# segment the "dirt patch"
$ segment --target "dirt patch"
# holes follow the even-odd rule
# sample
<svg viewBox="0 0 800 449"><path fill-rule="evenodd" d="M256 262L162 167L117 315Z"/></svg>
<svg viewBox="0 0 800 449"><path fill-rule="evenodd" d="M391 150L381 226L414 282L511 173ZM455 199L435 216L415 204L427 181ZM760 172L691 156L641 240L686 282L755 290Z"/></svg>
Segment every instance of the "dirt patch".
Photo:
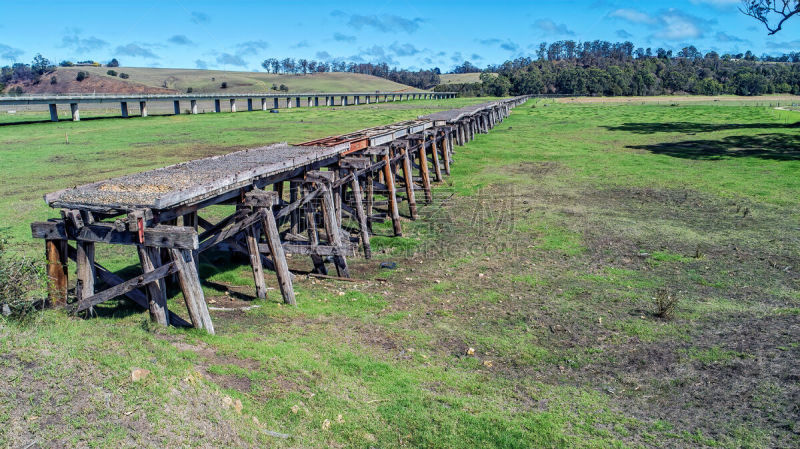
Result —
<svg viewBox="0 0 800 449"><path fill-rule="evenodd" d="M560 164L553 162L523 162L513 166L509 166L505 168L508 172L515 174L527 174L533 177L541 176L550 174L561 167Z"/></svg>

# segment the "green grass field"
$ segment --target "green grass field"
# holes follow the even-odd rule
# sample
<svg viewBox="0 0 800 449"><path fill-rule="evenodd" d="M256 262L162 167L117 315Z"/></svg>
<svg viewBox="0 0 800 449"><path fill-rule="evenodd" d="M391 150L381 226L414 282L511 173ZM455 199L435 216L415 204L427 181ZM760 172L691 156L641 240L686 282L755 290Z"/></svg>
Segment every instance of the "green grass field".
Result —
<svg viewBox="0 0 800 449"><path fill-rule="evenodd" d="M222 82L226 82L228 87L224 91L239 93L261 92L270 91L272 85L286 84L290 92L344 92L399 91L414 90L412 87L369 75L336 72L299 75L272 74L261 72L181 69L136 67L118 67L114 71L127 73L131 77L126 80L152 87L164 87L185 93L190 86L197 93L221 91L220 87ZM92 76L107 76L107 67L73 67L71 68L59 68L55 75L60 79L69 80L74 79L78 71L87 71Z"/></svg>
<svg viewBox="0 0 800 449"><path fill-rule="evenodd" d="M624 104L562 104L528 101L491 132L456 150L452 176L436 189L434 205L421 209L422 220L404 223L405 238L388 238L388 228L376 226L373 261L350 259L355 284L297 278L298 308L282 306L274 289L266 301L253 300L252 276L243 262L219 253L200 260L211 306L244 301L259 306L248 311L212 312L218 334L151 327L147 314L114 302L99 308L97 319L74 319L50 310L23 324L0 320L0 446L79 446L394 447L704 447L751 448L799 446L797 362L800 356L800 151L800 113L759 106ZM431 103L417 102L411 110L387 105L330 110L298 109L279 114L242 113L0 126L1 169L0 226L19 253L37 256L42 246L27 236L27 222L54 215L40 202L41 194L58 188L276 140L303 140L416 116ZM678 299L672 320L657 316L656 297ZM132 253L102 253L119 269L132 262ZM153 372L141 382L130 381L133 367ZM302 270L311 264L295 256L289 265ZM471 100L438 101L439 107L455 107ZM380 261L397 261L397 270L380 270ZM169 304L184 315L177 292ZM286 440L266 431L289 434Z"/></svg>

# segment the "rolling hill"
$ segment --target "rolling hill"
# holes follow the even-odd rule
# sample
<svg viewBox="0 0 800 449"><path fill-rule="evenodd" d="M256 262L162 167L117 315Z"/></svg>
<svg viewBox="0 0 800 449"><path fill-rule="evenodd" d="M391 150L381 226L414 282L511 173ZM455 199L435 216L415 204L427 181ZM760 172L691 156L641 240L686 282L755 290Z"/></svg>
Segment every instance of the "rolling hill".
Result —
<svg viewBox="0 0 800 449"><path fill-rule="evenodd" d="M480 77L481 73L449 73L445 74L440 74L441 84L450 84L473 83L481 83Z"/></svg>
<svg viewBox="0 0 800 449"><path fill-rule="evenodd" d="M116 72L129 74L128 79L107 75L108 67L58 67L55 72L44 76L40 83L33 85L21 85L26 93L164 93L186 92L190 87L194 93L217 92L223 90L222 83L226 83L225 91L239 93L270 91L273 85L286 85L290 92L408 91L418 89L374 76L351 73L320 73L301 75L272 74L261 72L246 72L211 70L132 67L121 67L113 68ZM89 73L89 77L79 83L75 78L80 70ZM50 78L55 77L57 82L51 85Z"/></svg>

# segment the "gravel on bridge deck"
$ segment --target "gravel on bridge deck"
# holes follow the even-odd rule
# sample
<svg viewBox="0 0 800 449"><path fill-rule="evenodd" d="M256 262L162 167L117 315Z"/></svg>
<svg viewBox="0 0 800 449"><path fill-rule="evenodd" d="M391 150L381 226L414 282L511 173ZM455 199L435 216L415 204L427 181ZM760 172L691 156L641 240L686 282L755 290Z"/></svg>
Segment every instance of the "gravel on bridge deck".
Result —
<svg viewBox="0 0 800 449"><path fill-rule="evenodd" d="M197 202L218 194L252 184L255 180L289 171L337 155L349 147L341 145L332 147L306 146L292 146L285 143L281 143L182 163L148 171L127 175L63 190L46 195L44 200L52 207L61 207L96 210L131 210L141 208L163 209Z"/></svg>
<svg viewBox="0 0 800 449"><path fill-rule="evenodd" d="M474 105L469 105L456 109L441 111L420 117L420 119L425 119L433 121L445 121L451 123L456 121L467 115L471 115L482 110L498 105L501 102L493 101Z"/></svg>

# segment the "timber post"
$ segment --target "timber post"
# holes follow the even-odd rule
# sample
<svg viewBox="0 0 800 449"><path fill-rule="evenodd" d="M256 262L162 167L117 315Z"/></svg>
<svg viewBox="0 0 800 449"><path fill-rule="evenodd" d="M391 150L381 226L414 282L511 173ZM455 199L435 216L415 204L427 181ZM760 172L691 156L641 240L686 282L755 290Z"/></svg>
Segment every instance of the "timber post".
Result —
<svg viewBox="0 0 800 449"><path fill-rule="evenodd" d="M449 130L445 129L440 129L437 133L441 133L442 140L442 152L444 164L444 168L445 174L449 176L451 174L450 163L450 151L451 145L450 138L450 134Z"/></svg>
<svg viewBox="0 0 800 449"><path fill-rule="evenodd" d="M435 179L436 182L442 182L443 180L438 153L437 145L436 143L437 137L437 133L434 131L430 133L431 155L434 169Z"/></svg>
<svg viewBox="0 0 800 449"><path fill-rule="evenodd" d="M424 138L420 135L416 140L418 143L419 168L425 197L425 201L428 205L432 203L432 192L431 188L430 175L428 170L426 146Z"/></svg>
<svg viewBox="0 0 800 449"><path fill-rule="evenodd" d="M215 333L200 281L193 255L191 250L185 249L177 249L173 248L169 250L172 260L176 263L179 282L193 326L197 328L205 329L210 335Z"/></svg>
<svg viewBox="0 0 800 449"><path fill-rule="evenodd" d="M411 158L409 154L409 150L410 144L409 140L405 140L401 147L401 151L403 155L403 164L402 168L405 187L410 216L412 220L416 220L419 216L418 214L415 195L415 184L413 178L413 174Z"/></svg>
<svg viewBox="0 0 800 449"><path fill-rule="evenodd" d="M66 239L46 239L46 246L47 271L48 285L48 296L50 304L58 306L66 305L67 299L68 273L68 258L67 249L68 243Z"/></svg>
<svg viewBox="0 0 800 449"><path fill-rule="evenodd" d="M350 184L353 196L353 207L359 227L359 234L365 258L370 259L372 254L371 249L367 215L366 215L363 203L363 194L361 188L358 171L367 168L370 162L369 159L361 157L345 157L340 162L340 166L347 170L352 178Z"/></svg>
<svg viewBox="0 0 800 449"><path fill-rule="evenodd" d="M166 326L169 322L169 313L167 309L167 295L165 282L163 278L147 283L147 298L151 320L158 324ZM147 247L143 245L137 245L137 250L144 275L154 271L162 265L161 253L159 249L155 247Z"/></svg>
<svg viewBox="0 0 800 449"><path fill-rule="evenodd" d="M402 229L400 221L399 212L394 178L395 164L391 160L389 148L387 148L383 156L384 166L384 177L386 185L389 204L389 210L393 224L394 236L402 236Z"/></svg>
<svg viewBox="0 0 800 449"><path fill-rule="evenodd" d="M260 248L258 244L259 235L257 231L259 228L263 231L272 260L279 286L284 302L291 305L296 305L291 276L283 247L281 243L276 221L272 208L279 204L278 192L255 189L245 194L244 205L251 207L254 213L260 216L261 220L250 227L247 236L249 248L252 243L255 251L255 258L251 257L252 264L256 266L254 259L258 259L258 266L261 266ZM263 283L264 295L259 298L266 298L266 285ZM262 269L261 274L261 282L264 282ZM258 292L259 284L258 280L256 284Z"/></svg>
<svg viewBox="0 0 800 449"><path fill-rule="evenodd" d="M342 240L340 223L337 220L337 216L332 192L333 172L311 171L306 174L306 180L315 184L318 188L322 190L322 214L329 245L333 247L333 259L337 272L340 277L350 277L346 259L343 253L344 246Z"/></svg>

